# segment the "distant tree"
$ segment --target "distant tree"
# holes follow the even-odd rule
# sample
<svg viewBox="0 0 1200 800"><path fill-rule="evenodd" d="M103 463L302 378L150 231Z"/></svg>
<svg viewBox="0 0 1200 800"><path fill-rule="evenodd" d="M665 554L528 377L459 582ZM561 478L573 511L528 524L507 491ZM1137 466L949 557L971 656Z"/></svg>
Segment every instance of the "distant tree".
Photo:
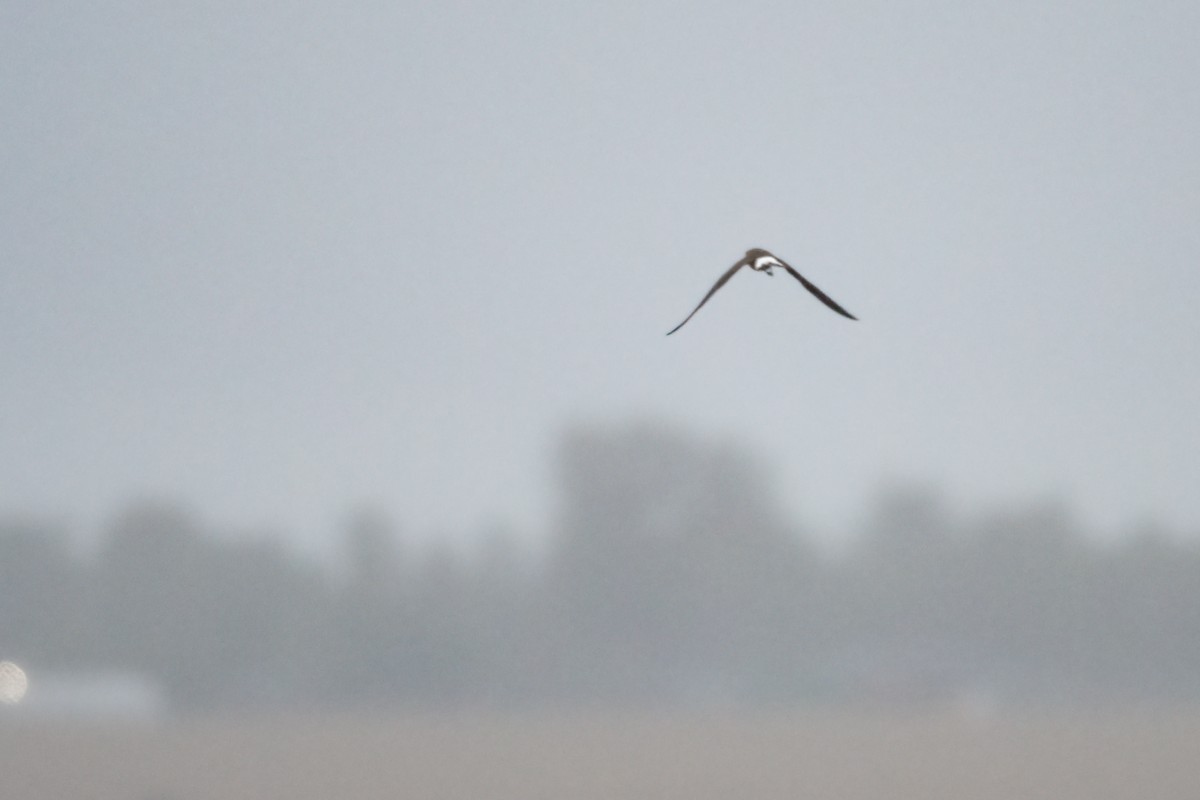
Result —
<svg viewBox="0 0 1200 800"><path fill-rule="evenodd" d="M961 589L957 611L968 623L973 637L989 655L1022 664L1029 670L1046 676L1051 669L1068 669L1085 654L1080 648L1086 646L1086 632L1079 628L1078 610L1087 600L1087 578L1089 550L1068 509L1061 503L1044 501L981 516L970 525L966 535L967 549L961 568L970 580Z"/></svg>
<svg viewBox="0 0 1200 800"><path fill-rule="evenodd" d="M549 617L538 601L538 576L531 554L521 544L514 531L504 526L493 526L483 532L478 551L472 561L468 603L477 679L472 689L477 701L493 705L510 705L528 702L543 692L549 669L546 630Z"/></svg>
<svg viewBox="0 0 1200 800"><path fill-rule="evenodd" d="M105 645L99 653L100 663L139 671L163 680L176 702L188 707L251 699L281 701L289 697L288 686L301 684L294 659L304 658L325 603L321 579L270 540L241 536L226 542L202 526L194 515L177 505L147 501L130 507L113 522L99 557L97 583Z"/></svg>
<svg viewBox="0 0 1200 800"><path fill-rule="evenodd" d="M398 594L402 590L403 574L400 548L401 540L397 526L388 513L378 507L364 506L354 510L350 515L343 530L343 558L347 572L346 580L351 593L380 597Z"/></svg>
<svg viewBox="0 0 1200 800"><path fill-rule="evenodd" d="M438 541L425 553L415 579L408 625L400 642L406 671L408 698L421 703L456 703L468 698L483 676L475 608L471 601L472 578L463 554L448 543Z"/></svg>
<svg viewBox="0 0 1200 800"><path fill-rule="evenodd" d="M1132 686L1141 690L1136 693L1160 698L1181 697L1200 700L1200 544L1195 540L1183 540L1154 525L1134 530L1103 559L1090 616L1090 630L1094 631L1091 666L1099 681L1108 687L1128 691Z"/></svg>
<svg viewBox="0 0 1200 800"><path fill-rule="evenodd" d="M397 527L387 513L376 507L361 507L350 513L342 532L342 562L346 571L328 609L325 646L316 656L321 676L319 683L328 689L330 702L360 705L383 701L395 702L407 694L411 679L411 654L406 643L412 628L412 587L407 585L400 554L401 543Z"/></svg>
<svg viewBox="0 0 1200 800"><path fill-rule="evenodd" d="M36 661L39 666L58 665L80 658L93 641L88 610L86 576L82 564L71 554L66 532L60 527L44 521L9 519L0 522L0 647L10 657Z"/></svg>
<svg viewBox="0 0 1200 800"><path fill-rule="evenodd" d="M954 595L962 590L961 532L941 496L928 486L894 483L880 490L869 507L869 513L855 544L852 583L846 587L851 594L845 601L859 610L865 630L858 631L872 637L909 641L938 639L954 634Z"/></svg>
<svg viewBox="0 0 1200 800"><path fill-rule="evenodd" d="M98 591L105 637L102 658L114 666L144 671L157 676L173 676L184 682L182 672L193 670L204 630L196 599L210 590L204 582L208 576L204 566L211 545L191 513L176 505L147 501L133 504L118 515L109 529L99 555Z"/></svg>
<svg viewBox="0 0 1200 800"><path fill-rule="evenodd" d="M756 462L733 448L700 442L660 426L645 423L614 429L577 429L566 434L558 457L563 504L551 564L551 592L567 643L569 677L582 692L669 698L675 693L752 692L762 674L772 672L762 661L781 657L779 642L792 641L807 563L800 542L781 517Z"/></svg>

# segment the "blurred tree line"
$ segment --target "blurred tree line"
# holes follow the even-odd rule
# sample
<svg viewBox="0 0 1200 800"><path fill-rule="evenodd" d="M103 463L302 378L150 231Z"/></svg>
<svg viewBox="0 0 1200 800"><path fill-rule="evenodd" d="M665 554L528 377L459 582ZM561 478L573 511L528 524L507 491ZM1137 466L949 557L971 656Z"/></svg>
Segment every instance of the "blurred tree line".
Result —
<svg viewBox="0 0 1200 800"><path fill-rule="evenodd" d="M852 546L834 556L819 550L782 514L763 466L740 450L648 425L568 431L557 453L559 505L553 537L536 551L501 530L467 553L446 547L419 550L403 539L387 515L367 508L352 516L342 533L343 564L337 569L302 558L276 539L209 530L198 517L172 504L138 504L115 518L96 552L80 555L63 529L38 521L0 521L0 657L55 670L128 670L161 680L178 708L523 705L566 703L740 704L943 698L966 692L1014 702L1200 699L1200 550L1195 541L1148 528L1106 545L1081 530L1066 509L1049 503L970 517L952 513L936 493L917 487L886 490L871 502Z"/></svg>

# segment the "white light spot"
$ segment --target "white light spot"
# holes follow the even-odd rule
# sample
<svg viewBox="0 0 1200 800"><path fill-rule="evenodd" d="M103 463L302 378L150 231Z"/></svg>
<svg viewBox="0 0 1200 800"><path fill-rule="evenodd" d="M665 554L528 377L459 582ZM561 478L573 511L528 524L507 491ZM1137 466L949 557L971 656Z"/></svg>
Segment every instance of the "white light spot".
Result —
<svg viewBox="0 0 1200 800"><path fill-rule="evenodd" d="M18 703L24 698L28 688L28 680L25 672L16 664L10 661L0 661L0 704L13 705Z"/></svg>

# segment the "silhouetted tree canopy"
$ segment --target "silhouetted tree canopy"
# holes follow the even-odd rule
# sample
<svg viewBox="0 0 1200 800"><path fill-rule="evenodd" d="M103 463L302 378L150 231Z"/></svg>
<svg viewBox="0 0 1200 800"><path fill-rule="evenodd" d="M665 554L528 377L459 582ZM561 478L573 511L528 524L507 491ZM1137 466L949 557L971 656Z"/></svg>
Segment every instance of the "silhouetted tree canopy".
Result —
<svg viewBox="0 0 1200 800"><path fill-rule="evenodd" d="M976 690L1018 702L1118 699L1196 699L1200 692L1200 550L1195 541L1152 527L1103 545L1061 503L1037 502L984 513L957 514L932 487L891 485L866 504L853 546L837 559L820 553L784 514L764 466L741 449L648 423L578 428L565 432L555 459L559 498L550 542L533 554L514 531L494 529L470 551L407 542L385 511L361 507L345 520L339 565L319 565L284 547L281 536L216 530L200 514L169 502L137 502L112 519L95 554L78 552L63 526L35 520L0 521L0 656L54 669L125 669L160 679L179 708L573 703L594 701L674 704L838 701L869 695L920 699Z"/></svg>

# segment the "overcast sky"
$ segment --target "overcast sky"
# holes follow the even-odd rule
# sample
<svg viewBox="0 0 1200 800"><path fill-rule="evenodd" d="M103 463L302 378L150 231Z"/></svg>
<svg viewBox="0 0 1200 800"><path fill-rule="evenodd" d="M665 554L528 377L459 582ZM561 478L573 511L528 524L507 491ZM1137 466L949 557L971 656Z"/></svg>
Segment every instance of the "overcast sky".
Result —
<svg viewBox="0 0 1200 800"><path fill-rule="evenodd" d="M134 495L179 497L218 519L317 534L363 499L384 504L409 531L466 531L498 521L543 531L554 517L553 446L566 425L637 418L749 449L774 467L774 489L800 522L831 529L851 525L874 488L888 476L929 481L969 505L1059 496L1094 525L1116 529L1150 517L1200 532L1200 6L1194 2L838 2L720 3L4 3L0 14L0 512L50 513L83 525L100 524ZM738 274L678 335L665 337L744 250L758 245L783 256L862 321L831 314L785 275Z"/></svg>

